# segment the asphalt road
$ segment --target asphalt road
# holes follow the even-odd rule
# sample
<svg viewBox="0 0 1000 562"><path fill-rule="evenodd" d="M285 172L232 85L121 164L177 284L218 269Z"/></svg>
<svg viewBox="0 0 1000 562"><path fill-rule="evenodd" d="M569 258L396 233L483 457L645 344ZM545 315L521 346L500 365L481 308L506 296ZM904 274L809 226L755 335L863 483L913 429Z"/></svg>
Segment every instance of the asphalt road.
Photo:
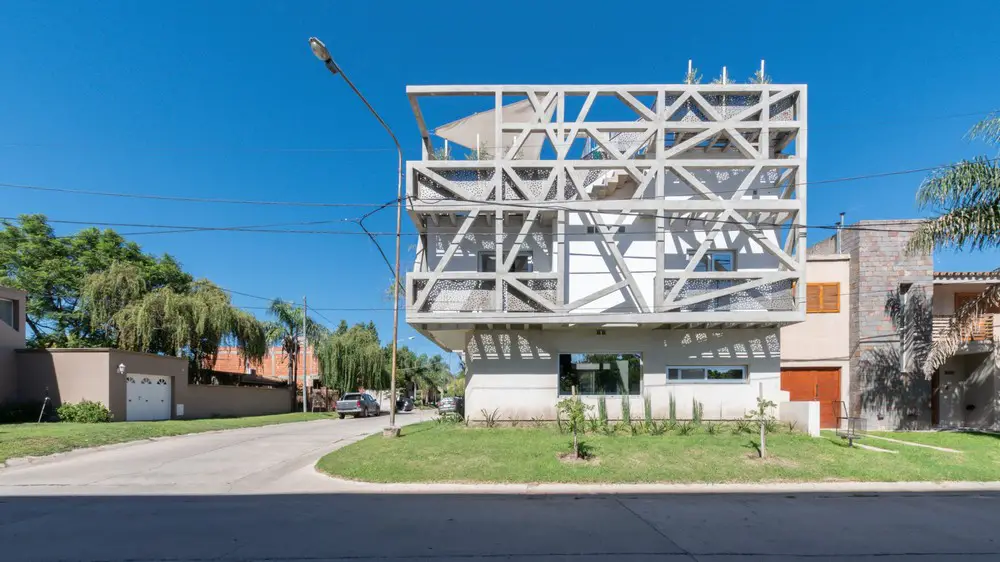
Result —
<svg viewBox="0 0 1000 562"><path fill-rule="evenodd" d="M597 561L799 561L1000 560L997 525L1000 520L1000 495L989 493L843 494L526 495L474 494L365 494L334 492L311 466L322 453L382 428L386 419L314 422L168 439L104 451L69 455L45 462L0 470L0 560L30 561L313 561L318 560L455 562L467 560L508 560L519 562L550 560Z"/></svg>

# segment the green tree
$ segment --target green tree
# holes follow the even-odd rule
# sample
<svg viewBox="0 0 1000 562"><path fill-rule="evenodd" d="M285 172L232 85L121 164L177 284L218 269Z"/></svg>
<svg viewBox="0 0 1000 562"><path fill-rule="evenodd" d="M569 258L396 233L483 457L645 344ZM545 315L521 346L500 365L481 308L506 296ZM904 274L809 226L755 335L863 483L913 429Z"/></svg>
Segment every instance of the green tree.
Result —
<svg viewBox="0 0 1000 562"><path fill-rule="evenodd" d="M129 263L137 266L148 289L167 286L179 291L191 284L191 276L183 272L178 263L168 254L158 258L144 253L137 244L127 241L114 231L89 228L68 236L57 236L43 215L21 215L18 221L0 221L0 284L28 292L26 311L28 328L30 332L29 343L32 347L106 347L115 345L115 337L94 326L81 304L81 292L87 275L106 270L114 263Z"/></svg>
<svg viewBox="0 0 1000 562"><path fill-rule="evenodd" d="M228 294L207 280L200 280L176 287L157 283L143 266L135 263L112 262L106 269L90 274L84 279L80 295L79 309L88 320L91 334L99 334L114 347L134 351L189 357L194 371L213 363L221 344L231 344L237 346L241 355L247 360L261 360L267 349L264 325L252 315L233 306Z"/></svg>
<svg viewBox="0 0 1000 562"><path fill-rule="evenodd" d="M288 362L288 384L294 388L297 384L298 360L301 349L301 339L304 332L307 343L316 350L326 334L326 329L308 317L303 318L303 309L279 298L272 301L267 312L274 319L266 325L266 340L272 344L280 347ZM305 329L302 328L305 321Z"/></svg>
<svg viewBox="0 0 1000 562"><path fill-rule="evenodd" d="M360 323L348 328L346 322L342 321L338 329L324 338L318 345L317 351L320 367L320 371L325 386L343 392L354 391L360 389L382 390L388 387L388 375L386 366L391 362L386 349L382 346L373 323L364 324Z"/></svg>
<svg viewBox="0 0 1000 562"><path fill-rule="evenodd" d="M932 211L936 215L920 225L910 240L908 248L911 252L926 252L940 249L981 251L1000 248L1000 163L997 159L981 156L970 160L965 160L938 170L925 179L917 192L917 202L920 209ZM978 298L973 299L956 311L950 327L945 337L935 341L923 366L925 374L933 373L947 358L955 353L964 340L964 335L977 324L982 316L1000 306L1000 285L990 285ZM971 140L980 140L990 145L1000 145L1000 114L994 113L974 126L966 136Z"/></svg>

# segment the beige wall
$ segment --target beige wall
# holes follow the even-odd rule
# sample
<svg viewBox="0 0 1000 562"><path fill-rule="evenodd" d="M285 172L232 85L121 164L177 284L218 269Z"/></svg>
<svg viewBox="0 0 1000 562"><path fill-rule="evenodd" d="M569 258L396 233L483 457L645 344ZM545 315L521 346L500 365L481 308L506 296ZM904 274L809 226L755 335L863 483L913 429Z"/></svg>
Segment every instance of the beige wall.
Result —
<svg viewBox="0 0 1000 562"><path fill-rule="evenodd" d="M129 375L150 375L167 376L172 378L171 385L173 396L177 397L178 389L187 386L188 378L188 361L183 358L164 356L117 350L109 350L108 390L110 402L108 405L117 420L125 420L127 411L126 383L124 378ZM124 363L126 374L122 375L118 373L118 367ZM174 411L172 407L172 417Z"/></svg>
<svg viewBox="0 0 1000 562"><path fill-rule="evenodd" d="M291 403L290 388L266 388L204 385L175 386L174 403L175 418L178 411L176 406L183 405L183 418L187 419L217 417L234 417L286 413L290 411Z"/></svg>
<svg viewBox="0 0 1000 562"><path fill-rule="evenodd" d="M17 375L15 350L24 348L26 339L25 306L25 293L21 291L0 286L0 298L16 301L17 330L0 321L0 403L15 399L17 391Z"/></svg>
<svg viewBox="0 0 1000 562"><path fill-rule="evenodd" d="M265 389L250 387L188 385L188 364L187 359L107 349L51 349L47 350L23 350L17 353L18 379L18 397L23 400L42 400L47 390L55 408L64 403L74 403L84 400L99 401L108 407L116 421L126 420L127 406L125 375L155 375L172 377L172 417L177 418L177 405L183 405L185 419L219 416L249 416L289 412L291 402L290 389ZM125 364L126 374L118 374L118 366Z"/></svg>
<svg viewBox="0 0 1000 562"><path fill-rule="evenodd" d="M841 368L841 399L850 411L849 397L850 381L850 307L852 296L850 292L850 256L845 254L810 255L807 261L806 278L808 283L840 283L840 305L838 313L808 313L804 322L781 328L781 365L783 369L796 368L825 367Z"/></svg>
<svg viewBox="0 0 1000 562"><path fill-rule="evenodd" d="M18 399L23 400L42 400L47 392L55 408L64 403L75 403L83 400L98 401L106 405L116 414L115 419L124 419L124 410L120 418L110 402L108 381L109 363L107 350L52 349L54 350L22 350L17 353L18 387Z"/></svg>

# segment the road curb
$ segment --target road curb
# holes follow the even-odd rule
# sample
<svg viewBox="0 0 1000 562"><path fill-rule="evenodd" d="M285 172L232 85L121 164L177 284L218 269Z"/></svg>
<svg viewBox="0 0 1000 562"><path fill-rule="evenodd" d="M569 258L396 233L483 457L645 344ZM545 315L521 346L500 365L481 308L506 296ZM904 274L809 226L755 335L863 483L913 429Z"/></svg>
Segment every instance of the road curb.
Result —
<svg viewBox="0 0 1000 562"><path fill-rule="evenodd" d="M348 480L332 477L318 470L316 471L329 477L336 491L350 493L393 494L489 494L544 495L574 494L579 495L674 494L744 494L807 493L875 494L888 493L976 492L1000 492L1000 481L990 482L815 482L750 484L744 483L722 484L500 484L432 483L381 484Z"/></svg>

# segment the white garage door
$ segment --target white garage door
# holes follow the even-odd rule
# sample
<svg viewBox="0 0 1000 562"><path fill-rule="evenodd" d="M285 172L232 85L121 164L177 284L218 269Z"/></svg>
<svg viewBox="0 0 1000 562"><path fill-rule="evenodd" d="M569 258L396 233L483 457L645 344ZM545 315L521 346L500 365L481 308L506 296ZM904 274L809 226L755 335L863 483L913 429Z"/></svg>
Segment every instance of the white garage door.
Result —
<svg viewBox="0 0 1000 562"><path fill-rule="evenodd" d="M154 375L131 374L126 377L127 402L126 421L139 421L162 420L170 419L171 403L171 377L158 376Z"/></svg>

